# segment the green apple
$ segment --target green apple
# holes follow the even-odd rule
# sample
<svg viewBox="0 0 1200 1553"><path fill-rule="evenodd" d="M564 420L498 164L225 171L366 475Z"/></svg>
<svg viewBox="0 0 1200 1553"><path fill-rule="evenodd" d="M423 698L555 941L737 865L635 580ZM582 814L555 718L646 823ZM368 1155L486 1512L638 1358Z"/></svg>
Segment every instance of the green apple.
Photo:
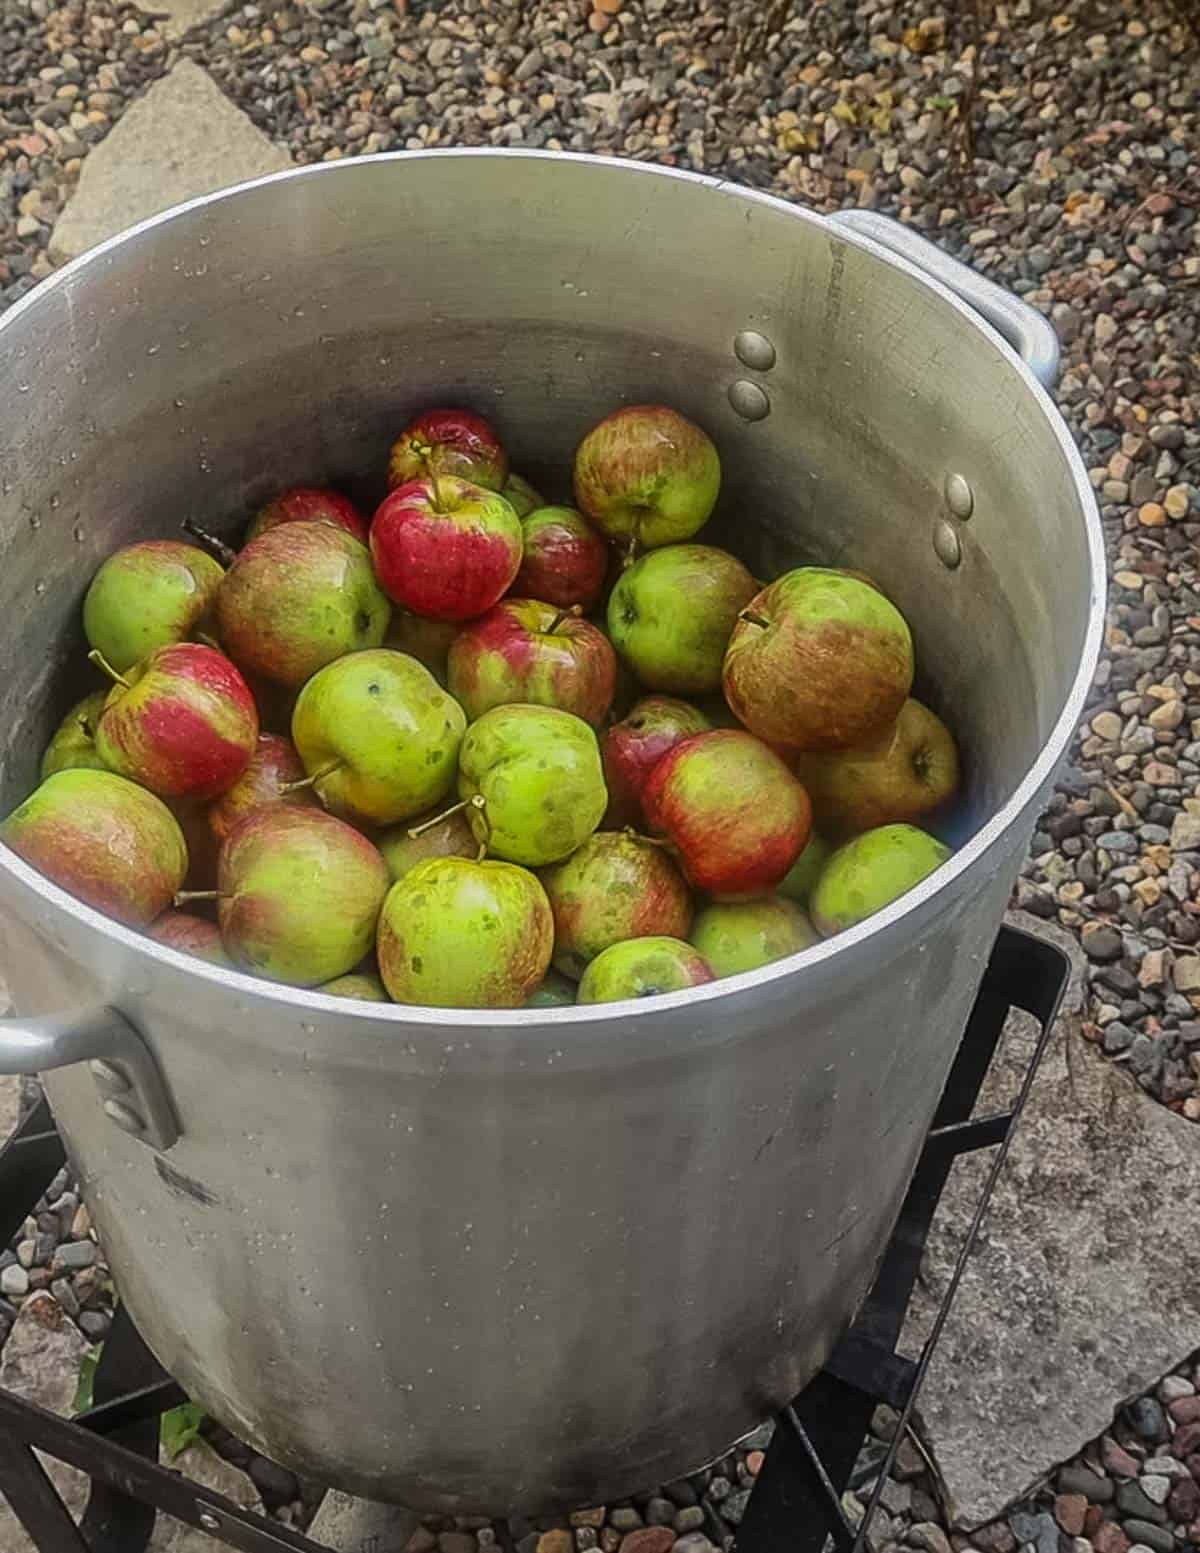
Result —
<svg viewBox="0 0 1200 1553"><path fill-rule="evenodd" d="M218 913L224 945L235 964L267 979L311 988L350 973L374 945L376 923L389 883L385 863L375 847L356 830L321 809L274 805L255 810L236 826L221 848L218 871Z"/></svg>
<svg viewBox="0 0 1200 1553"><path fill-rule="evenodd" d="M586 722L563 710L529 705L512 705L492 709L468 728L460 749L458 791L463 799L477 840L495 857L532 867L555 863L577 849L597 827L608 803L597 738Z"/></svg>
<svg viewBox="0 0 1200 1553"><path fill-rule="evenodd" d="M579 985L576 1002L584 1004L650 997L701 985L714 979L713 972L705 959L693 946L674 937L661 936L641 938L615 944L606 949L587 966Z"/></svg>
<svg viewBox="0 0 1200 1553"><path fill-rule="evenodd" d="M832 851L830 843L814 829L796 862L778 885L778 893L801 905L807 904L823 868Z"/></svg>
<svg viewBox="0 0 1200 1553"><path fill-rule="evenodd" d="M620 408L593 427L578 446L574 463L574 487L577 507L607 537L631 547L653 548L690 538L705 523L714 508L720 488L720 461L715 447L703 430L674 410L662 405L637 405Z"/></svg>
<svg viewBox="0 0 1200 1553"><path fill-rule="evenodd" d="M845 750L808 752L795 757L794 769L810 794L816 819L832 836L845 837L894 822L916 822L944 808L954 796L959 786L959 757L954 738L943 722L927 707L911 696L903 705L894 725L871 745Z"/></svg>
<svg viewBox="0 0 1200 1553"><path fill-rule="evenodd" d="M722 677L728 705L751 732L774 746L806 751L849 748L876 739L893 724L911 690L914 663L912 638L903 616L877 588L841 570L806 566L786 573L759 593L741 613L729 640Z"/></svg>
<svg viewBox="0 0 1200 1553"><path fill-rule="evenodd" d="M757 968L800 951L820 940L806 914L793 902L777 895L745 902L716 902L708 904L697 913L689 938L691 943L704 957L717 977L730 976Z"/></svg>
<svg viewBox="0 0 1200 1553"><path fill-rule="evenodd" d="M41 766L42 780L60 770L74 769L108 770L107 766L95 747L95 732L108 692L104 688L93 692L73 706L59 725L43 755Z"/></svg>
<svg viewBox="0 0 1200 1553"><path fill-rule="evenodd" d="M950 857L951 849L916 826L900 823L886 825L859 835L835 851L824 868L810 901L810 917L824 938L858 924L912 889Z"/></svg>
<svg viewBox="0 0 1200 1553"><path fill-rule="evenodd" d="M392 608L374 576L369 549L343 528L324 521L282 523L268 530L241 549L217 594L216 609L221 644L242 670L296 689L318 670L346 653L378 647L387 633Z"/></svg>
<svg viewBox="0 0 1200 1553"><path fill-rule="evenodd" d="M171 904L187 873L188 859L183 833L167 806L147 789L108 770L68 769L52 774L0 824L0 840L32 867L84 903L127 925L142 928L161 915Z"/></svg>
<svg viewBox="0 0 1200 1553"><path fill-rule="evenodd" d="M83 609L84 632L91 648L100 652L115 671L121 674L158 648L182 641L207 620L225 576L222 566L202 550L177 540L143 541L117 551L100 566L86 594Z"/></svg>
<svg viewBox="0 0 1200 1553"><path fill-rule="evenodd" d="M509 863L447 857L421 862L390 888L379 920L378 954L381 976L392 999L399 1003L438 1007L519 1008L543 981L553 948L553 920L543 887L534 875Z"/></svg>
<svg viewBox="0 0 1200 1553"><path fill-rule="evenodd" d="M367 972L345 974L315 989L327 995L369 1002L390 1002L388 995L380 976Z"/></svg>
<svg viewBox="0 0 1200 1553"><path fill-rule="evenodd" d="M531 483L515 472L510 472L501 494L503 494L516 513L519 519L524 519L531 513L544 505L544 499Z"/></svg>
<svg viewBox="0 0 1200 1553"><path fill-rule="evenodd" d="M408 823L403 822L382 831L375 839L387 865L392 883L397 882L419 863L435 858L453 856L476 859L480 849L465 810L455 807L448 811L420 816Z"/></svg>
<svg viewBox="0 0 1200 1553"><path fill-rule="evenodd" d="M700 694L720 690L726 648L739 614L760 589L742 562L722 549L698 544L678 544L652 550L623 572L610 595L607 610L608 629L614 645L646 688L679 694Z"/></svg>
<svg viewBox="0 0 1200 1553"><path fill-rule="evenodd" d="M523 1006L527 1008L551 1008L574 1005L576 1001L576 986L573 981L556 971L550 970L543 981L526 1000Z"/></svg>
<svg viewBox="0 0 1200 1553"><path fill-rule="evenodd" d="M466 721L460 705L440 687L426 667L404 654L381 648L342 656L312 676L299 694L292 720L293 741L323 804L330 812L355 823L389 825L422 812L447 795L454 782L455 764Z"/></svg>
<svg viewBox="0 0 1200 1553"><path fill-rule="evenodd" d="M543 870L541 877L555 918L554 966L577 979L597 955L614 943L649 936L686 938L692 919L692 901L685 879L662 845L629 831L598 831L564 861Z"/></svg>

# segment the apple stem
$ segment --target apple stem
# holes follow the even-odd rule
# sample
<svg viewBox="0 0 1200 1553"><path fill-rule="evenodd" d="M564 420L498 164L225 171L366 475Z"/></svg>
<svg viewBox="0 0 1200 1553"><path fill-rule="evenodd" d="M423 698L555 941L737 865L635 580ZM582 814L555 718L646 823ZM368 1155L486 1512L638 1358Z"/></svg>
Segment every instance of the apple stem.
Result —
<svg viewBox="0 0 1200 1553"><path fill-rule="evenodd" d="M674 848L672 843L668 839L651 836L637 830L630 825L623 828L623 833L632 839L673 852Z"/></svg>
<svg viewBox="0 0 1200 1553"><path fill-rule="evenodd" d="M88 653L88 659L113 681L128 690L132 688L130 681L112 667L102 653L98 649L94 649Z"/></svg>
<svg viewBox="0 0 1200 1553"><path fill-rule="evenodd" d="M189 902L219 900L224 898L218 890L202 890L200 891L181 891L176 893L173 898L173 905L178 907Z"/></svg>
<svg viewBox="0 0 1200 1553"><path fill-rule="evenodd" d="M203 529L189 517L182 521L181 530L202 543L227 570L236 559L236 551L216 536Z"/></svg>
<svg viewBox="0 0 1200 1553"><path fill-rule="evenodd" d="M433 504L435 511L442 512L446 511L432 456L433 449L430 445L418 443L414 445L422 464L426 476L431 484L433 495Z"/></svg>
<svg viewBox="0 0 1200 1553"><path fill-rule="evenodd" d="M557 610L549 625L545 629L545 634L553 634L566 618L580 618L583 612L581 605L577 604Z"/></svg>
<svg viewBox="0 0 1200 1553"><path fill-rule="evenodd" d="M639 540L637 534L632 534L629 539L624 551L622 559L622 569L628 569L636 562L639 545Z"/></svg>
<svg viewBox="0 0 1200 1553"><path fill-rule="evenodd" d="M200 644L205 645L218 652L222 651L221 644L211 635L203 631L198 630L193 633L195 641Z"/></svg>
<svg viewBox="0 0 1200 1553"><path fill-rule="evenodd" d="M770 626L771 622L766 618L751 611L743 611L739 613L738 619L761 628L766 628Z"/></svg>
<svg viewBox="0 0 1200 1553"><path fill-rule="evenodd" d="M313 787L319 782L343 766L344 762L339 759L330 762L305 777L306 778L280 785L278 789L280 794L284 794Z"/></svg>
<svg viewBox="0 0 1200 1553"><path fill-rule="evenodd" d="M469 808L474 808L482 813L486 801L480 793L451 806L418 826L409 828L407 832L409 839L415 840L444 821Z"/></svg>

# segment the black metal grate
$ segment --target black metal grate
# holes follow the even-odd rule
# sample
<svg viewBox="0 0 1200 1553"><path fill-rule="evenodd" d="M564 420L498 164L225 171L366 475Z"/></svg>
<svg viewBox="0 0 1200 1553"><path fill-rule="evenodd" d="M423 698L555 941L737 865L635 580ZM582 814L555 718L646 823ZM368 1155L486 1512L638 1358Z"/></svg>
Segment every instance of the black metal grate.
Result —
<svg viewBox="0 0 1200 1553"><path fill-rule="evenodd" d="M818 1376L784 1409L738 1530L739 1553L819 1553L829 1536L840 1553L859 1553L1004 1160L1009 1142L1050 1035L1069 970L1065 956L1044 941L1004 926L995 945L931 1130L875 1283L852 1326ZM143 1553L159 1511L208 1532L216 1542L250 1553L329 1553L304 1534L199 1487L157 1462L160 1414L187 1399L146 1348L122 1307L118 1309L95 1376L95 1406L74 1420L57 1417L0 1389L0 1487L40 1553ZM990 1147L997 1149L979 1203L920 1358L907 1359L896 1351L930 1226L954 1159L963 1153ZM0 1245L13 1236L66 1158L44 1099L0 1152ZM971 1119L1011 1009L1026 1010L1042 1029L1012 1109L996 1115ZM859 1528L848 1523L840 1500L880 1402L895 1407L901 1418ZM77 1527L35 1455L34 1447L81 1470L92 1479L91 1498Z"/></svg>

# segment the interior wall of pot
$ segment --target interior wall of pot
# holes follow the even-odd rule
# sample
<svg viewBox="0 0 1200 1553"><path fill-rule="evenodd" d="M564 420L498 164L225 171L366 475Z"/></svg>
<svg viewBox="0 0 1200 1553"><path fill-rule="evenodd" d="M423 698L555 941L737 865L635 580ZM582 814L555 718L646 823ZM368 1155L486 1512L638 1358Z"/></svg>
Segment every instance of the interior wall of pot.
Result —
<svg viewBox="0 0 1200 1553"><path fill-rule="evenodd" d="M116 547L141 537L175 535L188 517L232 539L258 503L288 483L341 484L370 508L382 493L388 444L411 413L431 403L463 403L494 418L519 469L553 499L569 499L571 451L590 423L621 403L661 399L697 419L717 441L725 474L718 515L701 537L735 549L762 578L814 560L868 569L903 610L916 634L920 690L949 720L964 747L970 790L958 837L998 806L1020 781L1062 707L1083 641L1088 594L1084 530L1063 456L1020 376L988 340L916 279L849 244L825 225L737 191L658 175L631 164L463 156L346 163L204 204L96 255L0 328L0 617L4 622L0 717L0 807L7 811L35 783L38 754L72 696L82 693L80 603L95 566ZM947 571L932 545L950 472L972 485L975 511L958 529L963 563ZM736 360L732 341L745 328L766 334L778 354L772 371L751 373ZM730 409L729 386L747 377L767 390L770 415L750 424Z"/></svg>

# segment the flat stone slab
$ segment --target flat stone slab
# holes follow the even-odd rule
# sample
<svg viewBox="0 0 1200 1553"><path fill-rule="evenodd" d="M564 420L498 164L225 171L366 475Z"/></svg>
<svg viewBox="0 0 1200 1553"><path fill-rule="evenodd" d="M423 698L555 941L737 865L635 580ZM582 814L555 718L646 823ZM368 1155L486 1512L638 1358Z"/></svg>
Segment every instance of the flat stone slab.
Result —
<svg viewBox="0 0 1200 1553"><path fill-rule="evenodd" d="M275 145L225 97L208 74L191 60L183 59L134 104L84 161L78 187L53 229L50 246L54 258L72 258L130 226L177 203L292 166L290 155Z"/></svg>
<svg viewBox="0 0 1200 1553"><path fill-rule="evenodd" d="M1012 923L1053 941L1072 957L1071 990L934 1358L919 1404L925 1438L944 1477L952 1514L968 1529L992 1518L1109 1425L1116 1407L1144 1391L1200 1345L1200 1235L1196 1231L1200 1186L1200 1138L1195 1127L1151 1099L1079 1034L1083 961L1074 939L1042 922L1014 913ZM990 1152L956 1164L929 1246L902 1351L915 1353L948 1280L988 1166ZM1013 1018L981 1115L1011 1100L1037 1031L1030 1018Z"/></svg>
<svg viewBox="0 0 1200 1553"><path fill-rule="evenodd" d="M135 0L136 7L144 14L154 19L158 30L169 40L177 40L193 29L206 23L229 7L230 0Z"/></svg>

